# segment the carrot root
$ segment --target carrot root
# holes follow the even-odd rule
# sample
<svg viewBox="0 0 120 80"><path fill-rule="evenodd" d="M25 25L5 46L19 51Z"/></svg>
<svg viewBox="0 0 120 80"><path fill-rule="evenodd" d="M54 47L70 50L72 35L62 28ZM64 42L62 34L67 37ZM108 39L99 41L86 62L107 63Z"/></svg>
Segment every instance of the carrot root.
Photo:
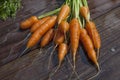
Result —
<svg viewBox="0 0 120 80"><path fill-rule="evenodd" d="M99 58L100 54L100 49L97 49L97 60Z"/></svg>
<svg viewBox="0 0 120 80"><path fill-rule="evenodd" d="M67 55L67 59L69 63L73 70L73 71L69 79L67 80L71 80L71 78L73 74L74 72L78 80L80 79L78 74L75 70L71 62L70 61L69 57Z"/></svg>
<svg viewBox="0 0 120 80"><path fill-rule="evenodd" d="M86 80L91 80L99 75L101 71L99 67L98 68L98 72L96 74Z"/></svg>
<svg viewBox="0 0 120 80"><path fill-rule="evenodd" d="M48 70L50 67L52 56L53 55L55 50L58 45L55 45L55 46L50 54L48 65Z"/></svg>
<svg viewBox="0 0 120 80"><path fill-rule="evenodd" d="M29 33L25 38L23 41L25 41L30 37L31 33Z"/></svg>
<svg viewBox="0 0 120 80"><path fill-rule="evenodd" d="M24 50L19 56L20 58L23 54L24 56L24 53L30 48L25 48Z"/></svg>
<svg viewBox="0 0 120 80"><path fill-rule="evenodd" d="M61 65L61 63L59 63L59 64L55 70L55 71L50 74L49 75L48 80L50 80L52 76L54 76L56 72L57 72Z"/></svg>

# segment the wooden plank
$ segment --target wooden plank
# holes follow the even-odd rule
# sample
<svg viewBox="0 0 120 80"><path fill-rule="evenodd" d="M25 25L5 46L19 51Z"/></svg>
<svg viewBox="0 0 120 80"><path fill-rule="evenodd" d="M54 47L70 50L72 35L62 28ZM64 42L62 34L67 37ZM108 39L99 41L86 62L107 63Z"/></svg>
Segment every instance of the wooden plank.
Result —
<svg viewBox="0 0 120 80"><path fill-rule="evenodd" d="M19 30L19 25L20 21L32 15L37 15L37 16L46 12L54 9L58 6L60 6L63 2L65 0L54 0L50 1L48 0L29 0L25 1L27 0L22 0L23 6L23 8L19 11L15 20L9 19L6 21L5 22L1 21L0 22L0 26L1 24L0 29L0 66L1 66L15 59L18 54L20 53L21 49L21 48L25 47L25 43L24 43L21 41L25 38L29 31L23 31ZM119 6L120 4L120 0L99 0L101 1L94 0L90 0L89 3L90 8L92 16L93 19ZM16 37L19 36L19 38Z"/></svg>
<svg viewBox="0 0 120 80"><path fill-rule="evenodd" d="M100 31L101 39L102 37L102 42L101 55L99 60L102 70L101 74L94 80L119 80L120 78L120 63L118 63L120 60L119 56L120 56L119 51L120 53L120 35L119 37L120 29L119 30L120 22L120 7L119 7L115 9L106 14L103 15L99 17L94 20L98 26L98 30ZM47 66L48 62L49 53L46 54L48 55L40 56L39 50L37 49L27 54L22 57L15 60L5 65L0 68L0 80L43 80L48 76L49 70L47 70ZM80 75L81 80L87 80L85 79L95 74L96 72L96 71L95 67L88 62L88 60L84 54L83 50L81 48L79 54L77 54L77 60L76 69ZM58 72L53 78L53 80L66 80L72 71L71 67L70 66L67 61L65 61ZM57 64L55 56L54 57L52 64L51 69ZM41 51L44 54L46 50L51 44ZM48 52L50 52L49 50ZM113 49L115 50L112 50ZM108 77L109 76L111 77Z"/></svg>

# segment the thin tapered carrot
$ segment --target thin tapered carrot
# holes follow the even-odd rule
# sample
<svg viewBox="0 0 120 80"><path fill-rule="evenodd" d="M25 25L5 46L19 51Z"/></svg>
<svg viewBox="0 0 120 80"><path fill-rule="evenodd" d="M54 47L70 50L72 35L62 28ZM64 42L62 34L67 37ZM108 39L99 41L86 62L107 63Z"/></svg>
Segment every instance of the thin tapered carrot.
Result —
<svg viewBox="0 0 120 80"><path fill-rule="evenodd" d="M62 6L58 15L57 21L59 25L61 22L62 21L66 19L70 12L70 7L66 4Z"/></svg>
<svg viewBox="0 0 120 80"><path fill-rule="evenodd" d="M87 22L86 23L86 29L92 41L94 46L97 50L97 59L99 56L99 50L101 46L101 41L100 36L94 23L95 22L89 21Z"/></svg>
<svg viewBox="0 0 120 80"><path fill-rule="evenodd" d="M75 69L75 59L77 51L79 45L80 31L80 26L79 22L77 18L73 18L70 22L70 44L73 57L73 61L74 65L73 65Z"/></svg>
<svg viewBox="0 0 120 80"><path fill-rule="evenodd" d="M93 63L97 66L98 71L99 72L90 78L88 79L92 79L92 78L97 76L100 72L100 69L99 64L97 60L96 51L95 53L94 47L92 41L87 33L88 32L84 29L81 29L81 37L80 35L81 38L80 39L86 51L88 56Z"/></svg>
<svg viewBox="0 0 120 80"><path fill-rule="evenodd" d="M42 36L49 30L53 27L54 27L54 26L56 22L57 16L53 16L49 19L36 30L31 37L27 44L27 48L30 48L37 44Z"/></svg>
<svg viewBox="0 0 120 80"><path fill-rule="evenodd" d="M54 33L54 29L50 29L43 37L40 43L41 48L42 47L44 47L53 39Z"/></svg>
<svg viewBox="0 0 120 80"><path fill-rule="evenodd" d="M58 52L58 59L59 63L57 67L54 72L53 72L49 75L49 79L57 72L61 65L68 51L68 47L66 43L62 43L59 45Z"/></svg>
<svg viewBox="0 0 120 80"><path fill-rule="evenodd" d="M21 22L20 24L20 28L23 29L27 29L31 27L34 23L38 21L38 18L35 16L31 16L30 18L26 19L26 20Z"/></svg>
<svg viewBox="0 0 120 80"><path fill-rule="evenodd" d="M55 32L54 39L53 38L55 45L55 46L51 52L49 57L48 68L49 69L51 63L51 59L53 54L55 50L58 45L64 42L64 35L58 28Z"/></svg>
<svg viewBox="0 0 120 80"><path fill-rule="evenodd" d="M36 31L43 23L49 19L50 19L50 16L46 16L48 17L45 17L39 20L34 24L33 25L30 30L31 33L32 31L32 33Z"/></svg>

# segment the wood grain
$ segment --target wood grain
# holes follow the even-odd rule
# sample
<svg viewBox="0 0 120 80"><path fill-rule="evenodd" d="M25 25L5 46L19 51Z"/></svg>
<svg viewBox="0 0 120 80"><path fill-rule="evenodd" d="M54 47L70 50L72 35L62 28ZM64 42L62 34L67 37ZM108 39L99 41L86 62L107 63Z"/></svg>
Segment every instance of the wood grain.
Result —
<svg viewBox="0 0 120 80"><path fill-rule="evenodd" d="M49 53L52 49L52 47L47 53L45 52L49 47L53 44L51 44L47 46L39 52L39 50L36 45L36 47L35 47L29 52L25 55L21 57L16 59L16 58L21 51L25 48L25 43L22 43L22 41L25 37L29 31L23 31L19 30L19 22L32 15L39 15L43 13L54 9L62 4L63 0L59 1L60 0L23 0L22 2L24 8L19 11L15 20L9 19L6 22L0 21L0 71L0 80L46 80L47 77L49 72L51 71L47 69L47 68ZM120 0L99 0L101 1L95 0L89 0L89 4L91 12L92 17L96 24L101 36L102 42L101 55L99 59L102 71L100 75L96 78L92 80L119 80L120 78L120 62L119 64L120 58L120 31ZM80 46L79 50L80 49L77 55L76 69L77 71L80 75L81 80L85 80L96 73L96 70L94 66L90 64L82 48ZM71 67L70 66L67 61L66 59L65 61L61 67L61 68L53 78L53 80L67 80L68 77L72 71ZM56 55L55 54L52 62L51 69L53 69L57 64L57 62ZM6 41L2 43L2 41L4 41L6 36L7 36L7 41ZM10 54L10 50L13 46L13 50Z"/></svg>

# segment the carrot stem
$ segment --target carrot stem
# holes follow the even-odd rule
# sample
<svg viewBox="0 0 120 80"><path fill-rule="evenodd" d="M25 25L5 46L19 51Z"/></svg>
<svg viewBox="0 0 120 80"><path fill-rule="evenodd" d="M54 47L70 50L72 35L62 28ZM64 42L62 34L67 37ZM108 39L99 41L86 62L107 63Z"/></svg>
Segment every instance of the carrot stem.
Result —
<svg viewBox="0 0 120 80"><path fill-rule="evenodd" d="M60 8L58 8L54 10L49 12L39 16L38 15L38 19L40 19L44 17L52 15L58 13L60 10Z"/></svg>

